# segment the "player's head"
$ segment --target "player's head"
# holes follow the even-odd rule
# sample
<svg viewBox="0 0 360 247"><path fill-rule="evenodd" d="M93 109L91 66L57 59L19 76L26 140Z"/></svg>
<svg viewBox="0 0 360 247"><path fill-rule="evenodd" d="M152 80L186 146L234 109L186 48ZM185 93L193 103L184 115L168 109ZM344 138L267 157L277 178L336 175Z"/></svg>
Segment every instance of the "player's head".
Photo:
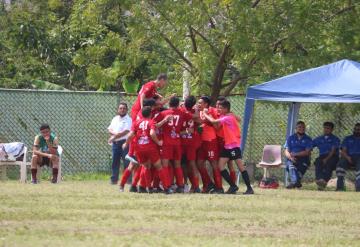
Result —
<svg viewBox="0 0 360 247"><path fill-rule="evenodd" d="M123 102L121 102L118 107L118 111L117 111L120 116L122 117L126 115L128 110L128 108L127 103Z"/></svg>
<svg viewBox="0 0 360 247"><path fill-rule="evenodd" d="M323 129L324 135L328 135L331 134L334 128L334 123L330 122L324 122L323 125Z"/></svg>
<svg viewBox="0 0 360 247"><path fill-rule="evenodd" d="M210 106L211 102L211 101L210 97L206 96L202 96L198 101L198 105L200 110L204 110L202 109L207 108Z"/></svg>
<svg viewBox="0 0 360 247"><path fill-rule="evenodd" d="M180 101L178 97L174 96L170 98L169 103L169 107L174 108L180 107L179 106Z"/></svg>
<svg viewBox="0 0 360 247"><path fill-rule="evenodd" d="M226 101L226 97L222 96L220 96L217 98L216 105L217 110L218 109L220 105L220 103L224 101L225 99Z"/></svg>
<svg viewBox="0 0 360 247"><path fill-rule="evenodd" d="M168 79L167 75L168 74L162 73L158 75L156 80L157 84L158 87L161 88L165 87L167 83L167 79Z"/></svg>
<svg viewBox="0 0 360 247"><path fill-rule="evenodd" d="M303 135L305 134L305 130L306 126L304 122L302 121L298 121L296 124L296 133L299 135Z"/></svg>
<svg viewBox="0 0 360 247"><path fill-rule="evenodd" d="M224 114L222 115L229 113L231 108L231 105L229 101L225 100L219 103L219 108L218 108L221 114Z"/></svg>
<svg viewBox="0 0 360 247"><path fill-rule="evenodd" d="M155 100L152 98L148 99L144 99L143 102L143 107L148 106L152 109L155 108L155 104L156 104Z"/></svg>
<svg viewBox="0 0 360 247"><path fill-rule="evenodd" d="M155 108L159 108L163 105L161 99L162 98L158 95L156 95L152 98L155 100Z"/></svg>
<svg viewBox="0 0 360 247"><path fill-rule="evenodd" d="M44 138L46 138L50 137L51 132L50 127L48 124L45 123L41 125L39 129L41 134Z"/></svg>
<svg viewBox="0 0 360 247"><path fill-rule="evenodd" d="M354 127L354 133L353 131L354 136L359 137L360 137L360 123L356 123Z"/></svg>
<svg viewBox="0 0 360 247"><path fill-rule="evenodd" d="M185 99L184 105L187 110L191 110L194 106L196 103L196 98L194 96L190 95L191 96L187 96Z"/></svg>
<svg viewBox="0 0 360 247"><path fill-rule="evenodd" d="M142 114L143 118L150 118L151 114L151 107L149 106L144 106L142 109Z"/></svg>

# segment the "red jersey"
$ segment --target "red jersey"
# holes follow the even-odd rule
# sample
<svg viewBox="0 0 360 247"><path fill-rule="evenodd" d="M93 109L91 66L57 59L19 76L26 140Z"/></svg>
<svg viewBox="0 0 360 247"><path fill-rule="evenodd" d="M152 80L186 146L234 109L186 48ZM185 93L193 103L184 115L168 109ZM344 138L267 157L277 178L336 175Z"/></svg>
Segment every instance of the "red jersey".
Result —
<svg viewBox="0 0 360 247"><path fill-rule="evenodd" d="M133 106L132 107L132 112L138 113L141 109L140 99L140 95L143 94L145 95L145 98L153 98L156 94L157 92L156 83L155 81L152 81L145 83L140 90L137 98Z"/></svg>
<svg viewBox="0 0 360 247"><path fill-rule="evenodd" d="M193 133L185 134L181 135L181 144L184 145L198 148L196 147L200 146L201 139L197 129L198 128L198 124L193 121L193 119L189 119L191 120L185 121L183 123L183 127L184 129L191 128L195 131ZM181 107L183 108L180 108L183 112L188 114L192 114L196 111L192 110L190 111L185 108L185 107Z"/></svg>
<svg viewBox="0 0 360 247"><path fill-rule="evenodd" d="M181 144L180 137L180 132L184 129L183 125L184 121L188 121L192 119L192 115L188 113L186 113L180 110L180 108L175 108L177 109L171 109L163 111L156 117L156 122L158 122L162 121L165 117L169 115L173 115L173 119L170 121L164 124L161 128L163 137L164 145L179 145Z"/></svg>
<svg viewBox="0 0 360 247"><path fill-rule="evenodd" d="M202 125L201 125L203 129L201 135L202 142L203 141L211 141L215 139L216 139L216 130L212 123L206 119L202 111L200 113L200 118L202 121ZM217 111L216 108L210 107L208 109L208 114L214 118L215 119L219 118L218 117Z"/></svg>
<svg viewBox="0 0 360 247"><path fill-rule="evenodd" d="M154 120L146 118L144 118L137 121L136 122L132 127L132 131L134 131L136 140L136 148L144 150L150 148L154 147L156 148L157 146L152 139L150 135L150 130L154 130L156 129L155 122Z"/></svg>

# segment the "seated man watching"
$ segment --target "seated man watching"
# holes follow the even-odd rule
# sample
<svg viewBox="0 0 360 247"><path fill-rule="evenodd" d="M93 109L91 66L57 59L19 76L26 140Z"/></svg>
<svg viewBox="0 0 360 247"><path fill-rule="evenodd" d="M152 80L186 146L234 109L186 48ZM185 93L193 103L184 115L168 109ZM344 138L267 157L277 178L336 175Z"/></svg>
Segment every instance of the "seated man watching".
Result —
<svg viewBox="0 0 360 247"><path fill-rule="evenodd" d="M336 136L332 134L334 128L334 124L331 122L325 122L323 125L324 130L323 131L324 134L318 137L313 140L313 147L317 147L319 150L319 157L315 161L315 169L316 183L318 186L318 190L324 190L327 185L328 181L331 179L332 173L336 168L336 164L338 163L339 157L339 153L340 139Z"/></svg>
<svg viewBox="0 0 360 247"><path fill-rule="evenodd" d="M291 183L285 188L289 189L298 188L302 187L301 180L306 171L310 164L310 157L312 146L312 140L309 136L305 134L305 123L302 121L298 121L296 125L296 133L288 137L288 138L285 144L285 149L284 153L287 159L286 164L286 169L290 175L290 179Z"/></svg>
<svg viewBox="0 0 360 247"><path fill-rule="evenodd" d="M57 183L58 170L59 160L59 155L57 151L58 143L58 139L53 131L52 133L48 124L44 124L40 126L40 134L35 137L33 148L33 154L31 162L32 183L35 184L38 182L37 177L37 172L38 166L42 167L43 166L52 166L52 178L51 183Z"/></svg>
<svg viewBox="0 0 360 247"><path fill-rule="evenodd" d="M352 168L356 168L356 179L355 184L357 192L360 192L360 123L356 123L354 130L353 135L345 137L341 145L341 156L340 160L337 165L336 171L337 179L337 186L336 190L341 191L345 190L344 180L346 173L346 169Z"/></svg>

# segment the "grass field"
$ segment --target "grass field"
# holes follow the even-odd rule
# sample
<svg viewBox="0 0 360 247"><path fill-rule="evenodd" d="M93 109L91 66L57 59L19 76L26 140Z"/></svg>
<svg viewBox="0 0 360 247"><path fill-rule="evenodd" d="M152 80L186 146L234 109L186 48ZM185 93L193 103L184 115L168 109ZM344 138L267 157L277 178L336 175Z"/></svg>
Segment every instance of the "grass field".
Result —
<svg viewBox="0 0 360 247"><path fill-rule="evenodd" d="M0 246L162 246L360 246L360 193L350 192L321 192L310 190L287 191L283 189L275 190L265 190L255 189L255 196L231 195L171 195L118 193L118 186L111 186L105 181L68 181L55 185L45 181L37 185L23 184L13 181L0 182ZM244 185L240 190L244 191Z"/></svg>

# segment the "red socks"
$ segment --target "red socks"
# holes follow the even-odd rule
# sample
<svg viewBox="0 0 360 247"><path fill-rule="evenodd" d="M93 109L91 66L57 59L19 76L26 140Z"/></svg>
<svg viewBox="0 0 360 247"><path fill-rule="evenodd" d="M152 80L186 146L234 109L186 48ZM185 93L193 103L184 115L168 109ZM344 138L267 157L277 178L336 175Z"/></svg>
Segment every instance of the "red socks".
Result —
<svg viewBox="0 0 360 247"><path fill-rule="evenodd" d="M220 171L220 169L218 168L214 169L213 170L214 180L216 188L221 189L222 187L222 179Z"/></svg>
<svg viewBox="0 0 360 247"><path fill-rule="evenodd" d="M168 189L169 188L171 184L170 185L170 180L168 172L168 168L167 167L163 167L158 170L159 177L163 185L164 189Z"/></svg>
<svg viewBox="0 0 360 247"><path fill-rule="evenodd" d="M235 184L236 182L236 178L237 180L236 175L236 174L235 170L230 170L230 175L231 179Z"/></svg>
<svg viewBox="0 0 360 247"><path fill-rule="evenodd" d="M170 185L173 184L174 180L174 168L170 163L167 168L168 168L168 173Z"/></svg>
<svg viewBox="0 0 360 247"><path fill-rule="evenodd" d="M135 186L136 187L139 181L142 168L142 167L143 166L139 167L135 170L132 182L132 186Z"/></svg>
<svg viewBox="0 0 360 247"><path fill-rule="evenodd" d="M202 167L200 168L199 169L199 173L200 173L203 185L204 188L205 186L205 188L209 185L210 181L211 181L207 170L206 167Z"/></svg>
<svg viewBox="0 0 360 247"><path fill-rule="evenodd" d="M160 180L159 175L159 171L155 169L152 169L153 184L153 188L159 188Z"/></svg>
<svg viewBox="0 0 360 247"><path fill-rule="evenodd" d="M182 187L184 186L184 179L183 172L181 167L175 167L175 172L176 182L177 186Z"/></svg>
<svg viewBox="0 0 360 247"><path fill-rule="evenodd" d="M131 174L131 171L129 169L125 169L120 182L120 186L124 187L127 181Z"/></svg>
<svg viewBox="0 0 360 247"><path fill-rule="evenodd" d="M144 170L145 182L145 187L150 188L151 188L152 178L151 169L143 167L145 168L142 170Z"/></svg>

